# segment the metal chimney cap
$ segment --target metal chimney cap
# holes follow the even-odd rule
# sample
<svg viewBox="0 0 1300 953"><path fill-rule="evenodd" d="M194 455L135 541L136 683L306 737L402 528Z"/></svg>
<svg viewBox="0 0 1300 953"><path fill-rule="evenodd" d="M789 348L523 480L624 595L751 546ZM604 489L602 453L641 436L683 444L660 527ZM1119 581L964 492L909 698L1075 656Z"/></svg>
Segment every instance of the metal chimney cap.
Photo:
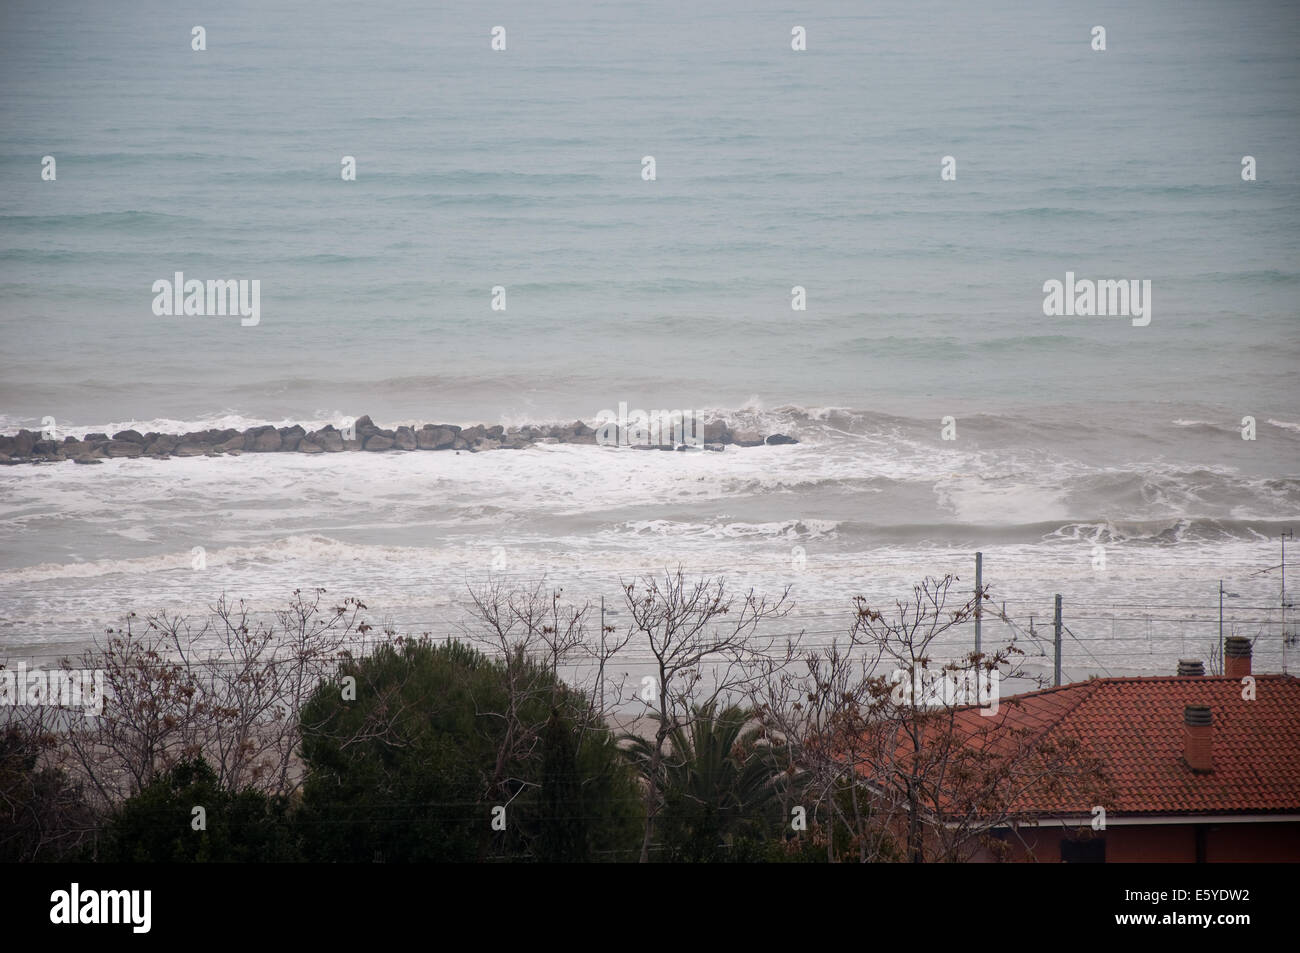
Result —
<svg viewBox="0 0 1300 953"><path fill-rule="evenodd" d="M1247 658L1251 656L1252 652L1252 644L1250 639L1240 636L1229 636L1224 641L1224 651L1226 657L1243 658Z"/></svg>
<svg viewBox="0 0 1300 953"><path fill-rule="evenodd" d="M1205 672L1203 662L1199 659L1180 659L1178 663L1177 672L1178 676L1204 676Z"/></svg>
<svg viewBox="0 0 1300 953"><path fill-rule="evenodd" d="M1212 725L1212 711L1209 705L1189 705L1184 707L1184 721L1187 726L1197 727L1208 726Z"/></svg>

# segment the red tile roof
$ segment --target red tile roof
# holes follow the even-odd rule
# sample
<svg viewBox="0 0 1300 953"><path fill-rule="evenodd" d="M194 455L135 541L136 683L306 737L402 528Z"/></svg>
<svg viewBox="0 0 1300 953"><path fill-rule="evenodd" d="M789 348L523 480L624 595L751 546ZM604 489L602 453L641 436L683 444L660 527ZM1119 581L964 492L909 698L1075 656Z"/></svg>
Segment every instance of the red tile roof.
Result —
<svg viewBox="0 0 1300 953"><path fill-rule="evenodd" d="M991 736L1016 736L1016 744L1047 745L1071 739L1079 741L1081 754L1101 760L1111 794L1104 805L1111 816L1300 812L1300 679L1289 675L1255 674L1255 700L1243 700L1240 680L1223 677L1156 677L1102 678L1002 699L997 715L982 716L978 708L962 709L956 716L977 744ZM1184 759L1184 707L1188 705L1209 705L1213 716L1213 772L1194 773ZM1016 806L1017 812L1063 816L1090 815L1094 800L1067 785L1061 791L1027 790Z"/></svg>

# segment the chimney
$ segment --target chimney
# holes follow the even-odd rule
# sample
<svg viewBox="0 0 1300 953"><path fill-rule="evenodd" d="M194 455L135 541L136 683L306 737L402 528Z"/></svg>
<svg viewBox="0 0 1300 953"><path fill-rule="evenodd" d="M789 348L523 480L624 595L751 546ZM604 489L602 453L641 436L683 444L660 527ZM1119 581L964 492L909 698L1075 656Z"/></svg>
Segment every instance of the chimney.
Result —
<svg viewBox="0 0 1300 953"><path fill-rule="evenodd" d="M1203 773L1213 772L1212 712L1208 705L1190 705L1184 707L1185 738L1184 755L1188 764L1194 772Z"/></svg>
<svg viewBox="0 0 1300 953"><path fill-rule="evenodd" d="M1249 638L1238 636L1229 636L1224 643L1224 675L1236 679L1251 675L1252 661L1252 644Z"/></svg>
<svg viewBox="0 0 1300 953"><path fill-rule="evenodd" d="M1180 659L1178 663L1177 676L1204 676L1204 666L1201 660L1197 659Z"/></svg>

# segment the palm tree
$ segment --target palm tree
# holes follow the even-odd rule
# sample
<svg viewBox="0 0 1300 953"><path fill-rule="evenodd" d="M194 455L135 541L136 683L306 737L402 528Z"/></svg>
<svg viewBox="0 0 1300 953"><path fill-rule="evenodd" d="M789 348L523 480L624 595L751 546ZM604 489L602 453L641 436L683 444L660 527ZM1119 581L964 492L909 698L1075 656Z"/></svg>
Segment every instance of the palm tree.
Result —
<svg viewBox="0 0 1300 953"><path fill-rule="evenodd" d="M757 840L780 824L780 782L784 776L761 727L754 723L754 712L736 704L720 709L713 703L693 708L688 724L676 726L669 736L669 753L660 766L658 786L664 801L659 817L662 845L672 860L705 861L730 859L737 837ZM643 737L625 736L627 754L645 777L651 768L653 743Z"/></svg>

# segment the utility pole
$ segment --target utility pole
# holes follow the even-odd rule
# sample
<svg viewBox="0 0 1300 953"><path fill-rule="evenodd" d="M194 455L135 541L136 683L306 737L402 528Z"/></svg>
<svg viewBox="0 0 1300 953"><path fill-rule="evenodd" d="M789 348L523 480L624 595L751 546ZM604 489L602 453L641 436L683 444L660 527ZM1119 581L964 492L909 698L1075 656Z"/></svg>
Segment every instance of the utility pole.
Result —
<svg viewBox="0 0 1300 953"><path fill-rule="evenodd" d="M1287 659L1288 634L1286 626L1286 617L1287 603L1285 589L1285 543L1288 538L1293 538L1293 532L1290 528L1280 533L1281 541L1281 613L1282 645L1282 672L1286 675L1288 670Z"/></svg>
<svg viewBox="0 0 1300 953"><path fill-rule="evenodd" d="M1223 627L1223 606L1224 590L1222 578L1219 582L1219 658L1223 657L1224 644Z"/></svg>
<svg viewBox="0 0 1300 953"><path fill-rule="evenodd" d="M1062 623L1062 596L1058 593L1055 597L1055 613L1054 617L1055 643L1054 685L1059 687L1061 683Z"/></svg>
<svg viewBox="0 0 1300 953"><path fill-rule="evenodd" d="M605 688L604 683L605 651L605 600L602 594L601 599L600 644L599 668L598 673L601 711L600 716L603 720L605 716L604 703Z"/></svg>
<svg viewBox="0 0 1300 953"><path fill-rule="evenodd" d="M978 656L981 652L981 625L982 603L982 552L976 552L976 559L975 582L976 596L975 619L975 652Z"/></svg>
<svg viewBox="0 0 1300 953"><path fill-rule="evenodd" d="M1224 647L1223 618L1223 612L1224 598L1239 598L1239 593L1225 591L1222 580L1220 580L1219 591L1219 642L1218 659L1221 666L1225 663L1223 655Z"/></svg>

